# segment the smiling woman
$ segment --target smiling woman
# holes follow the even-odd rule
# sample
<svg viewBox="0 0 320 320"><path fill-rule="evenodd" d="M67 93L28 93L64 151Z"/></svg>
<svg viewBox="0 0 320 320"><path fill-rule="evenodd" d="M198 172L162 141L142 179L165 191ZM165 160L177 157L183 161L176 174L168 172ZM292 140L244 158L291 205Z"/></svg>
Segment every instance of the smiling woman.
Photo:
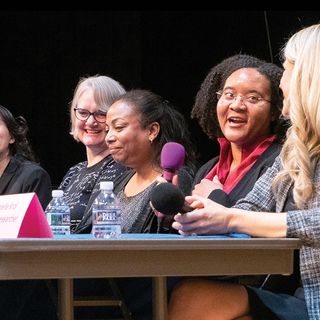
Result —
<svg viewBox="0 0 320 320"><path fill-rule="evenodd" d="M243 198L253 189L254 185L267 169L271 167L281 150L281 144L286 128L283 118L280 118L282 103L282 96L279 86L283 70L277 66L248 55L236 55L222 61L211 69L197 94L194 106L192 110L192 117L197 118L204 132L212 139L217 137L220 145L220 155L210 160L198 170L194 183L193 195L211 199L227 207L231 207L239 200ZM292 293L298 285L299 280L297 268L292 276L253 276L223 277L223 281L232 288L232 283L237 283L266 288L276 291L285 287L286 293ZM171 310L170 319L181 319L186 315L173 306ZM202 234L197 230L193 230L184 234ZM177 303L174 297L172 306ZM265 315L261 319L270 319Z"/></svg>
<svg viewBox="0 0 320 320"><path fill-rule="evenodd" d="M186 149L186 164L178 171L179 185L185 195L190 194L195 166L194 153L191 142L190 135L186 122L182 114L166 100L156 94L146 90L131 90L122 96L110 108L107 114L107 133L106 140L110 151L115 161L132 169L128 171L117 180L115 191L118 195L122 208L122 214L123 232L135 233L156 232L173 232L169 225L161 227L149 204L151 190L157 185L157 178L161 176L160 155L162 148L167 142L174 141L183 145Z"/></svg>
<svg viewBox="0 0 320 320"><path fill-rule="evenodd" d="M279 154L286 127L283 120L280 116L282 105L282 97L279 87L282 69L275 65L264 61L252 56L239 54L228 58L212 68L203 82L197 94L191 116L197 119L204 132L212 139L217 139L220 145L220 156L212 159L205 164L198 170L194 183L193 194L204 196L230 207L239 199L245 196L252 188L257 179L273 164L275 157Z"/></svg>
<svg viewBox="0 0 320 320"><path fill-rule="evenodd" d="M101 123L105 123L106 117L106 112L104 112L100 110L92 112L89 111L85 109L79 108L74 108L76 118L79 120L83 121L87 121L90 116L92 115L96 121Z"/></svg>
<svg viewBox="0 0 320 320"><path fill-rule="evenodd" d="M77 85L72 102L70 106L71 128L70 133L76 141L80 142L85 146L87 157L86 161L81 162L70 168L64 177L59 187L64 191L64 197L70 208L71 214L71 233L90 233L92 225L92 204L99 191L99 181L113 181L117 176L122 174L126 168L119 164L114 162L107 147L105 140L106 132L106 113L109 107L119 96L125 92L122 86L116 81L106 76L93 76L86 78L82 78Z"/></svg>
<svg viewBox="0 0 320 320"><path fill-rule="evenodd" d="M320 134L319 130L320 114L320 93L319 89L320 75L320 24L315 24L300 30L291 36L283 48L282 54L284 70L280 84L285 100L282 114L285 118L289 117L291 123L281 152L274 163L256 183L251 192L229 209L206 198L194 195L185 199L190 206L198 208L183 215L176 215L173 227L183 234L190 234L194 232L204 235L216 234L227 230L231 232L244 232L255 237L290 237L299 238L302 244L299 254L300 260L300 268L297 279L297 287L291 287L281 283L277 291L263 285L259 287L199 279L195 281L182 283L174 290L169 309L169 319L232 319L297 320L320 320L320 296L319 231L320 217L319 213L320 193Z"/></svg>
<svg viewBox="0 0 320 320"><path fill-rule="evenodd" d="M22 193L35 192L37 195L44 210L51 199L51 180L49 174L39 164L35 162L35 156L28 138L29 129L28 124L25 118L21 116L16 117L6 108L0 105L0 195L18 194ZM7 280L5 281L0 281L0 319L42 319L55 320L56 318L54 305L44 281L40 280Z"/></svg>
<svg viewBox="0 0 320 320"><path fill-rule="evenodd" d="M165 221L156 217L150 205L151 193L158 183L157 178L162 175L162 169L160 165L161 152L164 145L168 142L176 142L184 146L186 151L185 164L177 173L179 186L185 195L190 194L195 167L195 158L190 135L186 122L183 116L171 103L160 96L147 90L131 90L125 94L109 108L106 121L107 127L106 142L115 161L131 168L115 181L115 191L121 204L122 216L122 233L171 233L175 231L171 228L172 217ZM118 278L117 282L132 314L134 319L148 320L152 318L152 287L150 278L138 278L134 279L124 278Z"/></svg>

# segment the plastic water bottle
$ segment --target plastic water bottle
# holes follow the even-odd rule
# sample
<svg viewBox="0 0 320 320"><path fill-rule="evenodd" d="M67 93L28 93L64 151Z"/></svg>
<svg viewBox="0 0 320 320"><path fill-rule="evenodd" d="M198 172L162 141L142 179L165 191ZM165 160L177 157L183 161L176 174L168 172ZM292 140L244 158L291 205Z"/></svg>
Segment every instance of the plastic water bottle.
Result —
<svg viewBox="0 0 320 320"><path fill-rule="evenodd" d="M63 196L63 190L52 190L52 199L45 210L48 223L49 224L54 235L70 235L70 210L69 206L65 202Z"/></svg>
<svg viewBox="0 0 320 320"><path fill-rule="evenodd" d="M94 201L92 209L92 233L95 238L99 238L110 239L117 238L121 236L121 212L117 198L113 192L113 181L104 181L100 183L100 192Z"/></svg>

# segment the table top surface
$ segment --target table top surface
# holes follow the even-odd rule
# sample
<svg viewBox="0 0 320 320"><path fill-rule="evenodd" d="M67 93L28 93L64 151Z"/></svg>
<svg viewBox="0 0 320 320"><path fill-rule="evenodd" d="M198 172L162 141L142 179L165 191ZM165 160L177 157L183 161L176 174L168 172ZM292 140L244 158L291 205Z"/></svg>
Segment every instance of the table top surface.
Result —
<svg viewBox="0 0 320 320"><path fill-rule="evenodd" d="M42 238L0 239L0 252L27 251L34 251L45 250L43 251L68 250L78 251L87 250L138 250L144 250L148 249L157 250L180 250L214 249L222 249L226 250L231 249L299 249L301 245L300 239L290 238L253 238L242 235L235 234L230 236L184 236L172 234L124 234L118 239L96 239L90 234L75 234L67 236L58 236L50 239Z"/></svg>

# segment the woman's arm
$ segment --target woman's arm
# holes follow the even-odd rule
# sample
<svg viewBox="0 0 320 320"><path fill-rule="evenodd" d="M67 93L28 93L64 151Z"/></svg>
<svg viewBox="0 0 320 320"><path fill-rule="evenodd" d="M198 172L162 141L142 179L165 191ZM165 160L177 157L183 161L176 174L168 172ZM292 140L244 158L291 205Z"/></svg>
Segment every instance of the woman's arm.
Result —
<svg viewBox="0 0 320 320"><path fill-rule="evenodd" d="M198 234L204 234L208 235L221 234L234 232L235 233L244 233L256 237L285 237L287 232L287 220L286 222L287 213L252 212L234 208L227 208L208 199L196 196L190 196L185 199L196 209L185 214L179 214L175 216L173 226L180 234L189 235L193 233Z"/></svg>

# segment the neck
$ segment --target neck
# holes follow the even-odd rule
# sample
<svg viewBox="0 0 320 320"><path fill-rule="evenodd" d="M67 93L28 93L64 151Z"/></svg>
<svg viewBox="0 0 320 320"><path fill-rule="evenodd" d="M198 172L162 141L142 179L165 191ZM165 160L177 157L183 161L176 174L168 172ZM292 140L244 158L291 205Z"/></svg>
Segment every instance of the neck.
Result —
<svg viewBox="0 0 320 320"><path fill-rule="evenodd" d="M87 148L87 153L86 151L87 157L88 167L90 167L94 165L99 162L110 154L109 149L107 148L96 150L91 148Z"/></svg>
<svg viewBox="0 0 320 320"><path fill-rule="evenodd" d="M154 166L144 166L143 168L139 168L131 178L127 184L124 191L127 196L132 196L137 194L143 191L144 190L154 182L157 178L161 176L162 171L159 167L155 168Z"/></svg>
<svg viewBox="0 0 320 320"><path fill-rule="evenodd" d="M154 168L150 170L136 171L135 178L138 183L141 183L149 181L151 184L157 177L161 176L162 171L160 170L162 169L156 169Z"/></svg>
<svg viewBox="0 0 320 320"><path fill-rule="evenodd" d="M241 162L242 156L242 151L243 147L235 144L233 143L231 143L231 148L232 158L233 158L230 170L231 171L237 167Z"/></svg>
<svg viewBox="0 0 320 320"><path fill-rule="evenodd" d="M271 135L267 136L263 136L258 139L255 142L251 142L246 144L237 145L231 142L231 151L233 159L230 171L231 171L238 167L243 159L247 157L260 143L264 141L268 138L272 138L274 136Z"/></svg>

